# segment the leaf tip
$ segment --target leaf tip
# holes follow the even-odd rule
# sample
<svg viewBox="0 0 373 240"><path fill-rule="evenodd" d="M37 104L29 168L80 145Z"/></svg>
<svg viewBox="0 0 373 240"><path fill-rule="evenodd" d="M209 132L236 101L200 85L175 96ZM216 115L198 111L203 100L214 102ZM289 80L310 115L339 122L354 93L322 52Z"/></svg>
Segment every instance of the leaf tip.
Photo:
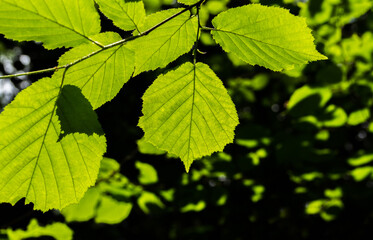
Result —
<svg viewBox="0 0 373 240"><path fill-rule="evenodd" d="M185 168L187 174L188 172L189 174L190 167L192 163L193 162L186 161L184 162L183 160Z"/></svg>

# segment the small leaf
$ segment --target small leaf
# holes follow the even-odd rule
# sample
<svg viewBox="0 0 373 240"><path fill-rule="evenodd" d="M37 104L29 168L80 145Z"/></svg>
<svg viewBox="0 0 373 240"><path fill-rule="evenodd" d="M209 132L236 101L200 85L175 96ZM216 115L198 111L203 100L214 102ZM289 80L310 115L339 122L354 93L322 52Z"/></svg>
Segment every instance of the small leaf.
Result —
<svg viewBox="0 0 373 240"><path fill-rule="evenodd" d="M166 152L162 150L160 150L153 145L149 143L143 138L142 138L137 141L138 149L140 153L145 154L162 155L166 153Z"/></svg>
<svg viewBox="0 0 373 240"><path fill-rule="evenodd" d="M37 220L36 219L32 219L28 225L26 230L19 229L14 231L10 229L7 230L7 233L10 240L32 239L42 237L50 236L57 240L72 240L73 238L73 232L66 224L58 222L53 223L45 226L41 226L39 225Z"/></svg>
<svg viewBox="0 0 373 240"><path fill-rule="evenodd" d="M307 26L304 18L297 17L289 13L288 10L276 7L269 7L256 4L252 4L241 7L233 8L220 14L211 21L215 27L212 34L217 43L220 44L225 51L234 53L241 59L249 64L262 66L275 71L288 70L294 68L295 65L305 64L310 61L322 60L327 58L319 53L315 48L311 31Z"/></svg>
<svg viewBox="0 0 373 240"><path fill-rule="evenodd" d="M328 88L316 87L311 87L307 85L303 85L305 86L301 87L294 91L288 102L287 107L289 114L296 117L308 115L313 114L325 106L327 102L331 99L332 95L332 91Z"/></svg>
<svg viewBox="0 0 373 240"><path fill-rule="evenodd" d="M104 14L110 19L111 19L116 26L126 31L135 30L139 31L139 26L142 25L146 17L143 1L129 1L125 2L124 0L95 0L100 7L100 11Z"/></svg>
<svg viewBox="0 0 373 240"><path fill-rule="evenodd" d="M141 195L137 200L137 203L138 205L144 213L149 214L152 210L159 209L163 209L165 206L158 196L151 192L143 191Z"/></svg>
<svg viewBox="0 0 373 240"><path fill-rule="evenodd" d="M0 0L0 31L8 38L20 41L41 41L47 49L51 49L61 47L73 47L84 43L93 42L89 37L99 33L101 29L99 15L95 9L93 0L4 0Z"/></svg>
<svg viewBox="0 0 373 240"><path fill-rule="evenodd" d="M138 161L136 161L135 165L137 169L138 169L140 173L138 179L140 183L144 185L156 183L158 181L158 177L156 169L151 165L149 164Z"/></svg>
<svg viewBox="0 0 373 240"><path fill-rule="evenodd" d="M348 163L352 166L359 166L364 165L373 161L373 153L369 153L361 152L356 156L348 159Z"/></svg>
<svg viewBox="0 0 373 240"><path fill-rule="evenodd" d="M238 123L238 117L233 103L222 83L212 70L206 64L198 63L195 66L190 63L186 63L175 70L159 77L155 81L146 92L143 97L143 114L145 115L140 118L139 125L145 132L145 140L157 147L177 156L184 162L187 171L194 160L224 149L225 145L233 141L234 134L234 130Z"/></svg>
<svg viewBox="0 0 373 240"><path fill-rule="evenodd" d="M81 94L70 93L72 86L61 89L61 78L54 77L40 80L18 94L15 100L7 106L0 116L0 202L7 202L14 204L22 198L26 197L26 203L33 202L35 208L44 211L54 208L61 209L70 204L78 202L83 196L87 189L95 183L103 153L106 149L106 141L98 122L88 102ZM77 111L92 117L85 124L84 130L75 121L76 114L70 114L70 109L73 113ZM72 124L61 127L59 119ZM73 106L69 104L81 102ZM78 129L78 132L71 132Z"/></svg>
<svg viewBox="0 0 373 240"><path fill-rule="evenodd" d="M70 205L63 209L61 212L65 218L66 222L85 222L95 217L96 213L96 209L98 205L100 198L100 191L95 188L90 188L85 194L83 198L78 202L80 203Z"/></svg>
<svg viewBox="0 0 373 240"><path fill-rule="evenodd" d="M66 73L65 80L65 84L69 84L74 85L82 89L82 92L90 102L94 109L98 108L103 104L113 99L124 85L130 78L134 70L134 53L124 45L121 45L103 50L97 54L69 68ZM81 58L101 49L94 44L85 44L72 49L59 58L59 64L60 66L71 63ZM106 32L93 37L96 41L104 45L106 45L121 40L120 36L118 34L110 32Z"/></svg>
<svg viewBox="0 0 373 240"><path fill-rule="evenodd" d="M128 217L132 209L132 203L128 202L120 201L118 201L113 198L109 196L103 195L99 206L97 210L97 214L95 218L95 223L117 224L121 222Z"/></svg>
<svg viewBox="0 0 373 240"><path fill-rule="evenodd" d="M351 112L348 118L348 122L346 122L350 125L357 125L366 122L370 117L370 112L369 108L365 108L363 109L357 110L353 112Z"/></svg>
<svg viewBox="0 0 373 240"><path fill-rule="evenodd" d="M190 12L185 12L159 27L146 36L137 39L128 43L135 52L136 57L135 64L135 76L145 71L154 70L160 67L165 67L171 62L175 60L180 56L190 51L196 39L198 24L197 17L190 17ZM169 10L161 11L149 16L144 26L142 26L140 30L148 29L148 26L153 26L157 24L161 21L181 11L181 9L171 9Z"/></svg>
<svg viewBox="0 0 373 240"><path fill-rule="evenodd" d="M178 0L179 3L186 5L192 5L197 3L201 0Z"/></svg>

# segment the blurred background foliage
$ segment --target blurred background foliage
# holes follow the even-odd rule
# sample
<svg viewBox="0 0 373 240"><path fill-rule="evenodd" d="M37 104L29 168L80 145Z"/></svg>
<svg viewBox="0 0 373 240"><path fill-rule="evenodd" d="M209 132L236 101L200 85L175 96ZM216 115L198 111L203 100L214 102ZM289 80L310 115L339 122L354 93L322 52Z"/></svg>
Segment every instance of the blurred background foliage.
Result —
<svg viewBox="0 0 373 240"><path fill-rule="evenodd" d="M284 72L272 72L260 67L247 65L232 55L226 54L215 44L208 33L202 33L200 51L206 53L198 56L198 60L209 64L228 88L240 116L240 124L236 131L235 143L227 146L224 153L217 153L194 163L189 174L185 174L182 162L160 151L142 140L142 131L136 126L141 113L142 95L157 75L167 70L163 69L142 74L129 81L116 98L96 111L108 139L108 151L103 161L96 186L89 189L82 201L61 211L50 211L44 214L21 202L14 206L0 204L0 239L208 239L277 239L281 236L287 239L360 239L371 238L373 223L373 125L372 121L373 89L373 0L254 0L250 2L286 7L293 14L305 17L313 32L318 50L330 59L316 62ZM38 43L16 43L0 38L0 75L53 67L64 49L47 51ZM215 15L229 8L251 3L247 0L208 0L201 10L202 24L208 26ZM41 76L31 76L0 81L0 103L3 107L12 100L16 93ZM144 0L148 13L177 6L174 0ZM118 31L124 37L130 33L122 32L102 15L102 23L104 31ZM189 53L170 65L168 69L193 58Z"/></svg>

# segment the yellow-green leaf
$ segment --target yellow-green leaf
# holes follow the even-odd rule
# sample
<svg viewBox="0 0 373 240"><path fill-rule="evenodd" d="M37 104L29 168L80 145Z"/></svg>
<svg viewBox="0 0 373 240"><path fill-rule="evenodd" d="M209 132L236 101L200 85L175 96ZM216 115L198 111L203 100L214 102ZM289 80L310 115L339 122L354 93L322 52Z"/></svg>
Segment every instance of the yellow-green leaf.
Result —
<svg viewBox="0 0 373 240"><path fill-rule="evenodd" d="M249 64L262 66L275 71L288 70L294 68L295 65L305 64L311 61L322 60L327 58L319 53L315 48L311 31L307 26L304 18L298 17L290 14L288 10L277 7L269 7L256 4L251 4L242 7L232 8L220 14L212 20L215 29L212 30L212 34L217 43L220 44L225 51L233 53L241 59Z"/></svg>
<svg viewBox="0 0 373 240"><path fill-rule="evenodd" d="M238 123L238 117L233 103L231 99L219 78L215 74L206 64L198 63L194 65L190 63L186 63L175 70L159 77L155 81L143 96L143 114L145 115L140 118L139 125L145 132L144 136L145 140L157 147L181 158L185 165L187 171L194 160L224 149L225 145L232 142L234 135L234 130Z"/></svg>
<svg viewBox="0 0 373 240"><path fill-rule="evenodd" d="M26 198L26 203L34 202L34 208L44 211L54 208L61 209L70 204L78 202L83 196L87 189L95 183L103 153L106 149L106 141L96 116L88 102L82 95L79 89L73 86L66 86L61 89L61 78L54 77L40 80L18 94L15 100L7 106L0 116L0 202L6 202L14 204L22 198Z"/></svg>
<svg viewBox="0 0 373 240"><path fill-rule="evenodd" d="M91 36L99 33L101 29L99 16L94 6L93 0L0 0L0 32L4 34L7 38L20 41L41 41L47 49L51 49L61 47L71 47L79 45L83 43L93 42L90 37Z"/></svg>
<svg viewBox="0 0 373 240"><path fill-rule="evenodd" d="M136 57L135 64L135 71L134 75L137 75L145 71L154 70L161 67L166 67L171 62L175 60L180 56L190 51L196 39L198 22L196 17L191 17L189 12L185 12L159 27L146 36L137 39L129 43L129 45L135 52ZM157 24L162 20L166 19L181 11L181 9L171 9L169 10L161 11L149 16L144 25L139 29L142 31L151 27Z"/></svg>

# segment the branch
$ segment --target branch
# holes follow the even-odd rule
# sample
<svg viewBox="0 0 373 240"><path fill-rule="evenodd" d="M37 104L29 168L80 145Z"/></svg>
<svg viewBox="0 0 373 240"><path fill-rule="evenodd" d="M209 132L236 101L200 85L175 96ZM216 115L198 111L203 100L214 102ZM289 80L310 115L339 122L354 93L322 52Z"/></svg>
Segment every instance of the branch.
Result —
<svg viewBox="0 0 373 240"><path fill-rule="evenodd" d="M202 25L201 30L212 31L216 31L217 29L203 26Z"/></svg>
<svg viewBox="0 0 373 240"><path fill-rule="evenodd" d="M137 35L128 37L116 42L112 43L108 45L104 46L99 45L102 48L100 49L74 61L74 62L61 66L30 72L8 75L0 76L0 79L4 79L9 78L21 76L38 74L43 73L55 71L59 69L61 69L68 68L85 60L107 49L120 45L122 45L128 42L147 35L161 26L180 15L187 11L188 11L197 6L199 6L206 0L200 0L200 1L188 7L166 19L156 25L145 31ZM97 41L96 44L97 45Z"/></svg>

